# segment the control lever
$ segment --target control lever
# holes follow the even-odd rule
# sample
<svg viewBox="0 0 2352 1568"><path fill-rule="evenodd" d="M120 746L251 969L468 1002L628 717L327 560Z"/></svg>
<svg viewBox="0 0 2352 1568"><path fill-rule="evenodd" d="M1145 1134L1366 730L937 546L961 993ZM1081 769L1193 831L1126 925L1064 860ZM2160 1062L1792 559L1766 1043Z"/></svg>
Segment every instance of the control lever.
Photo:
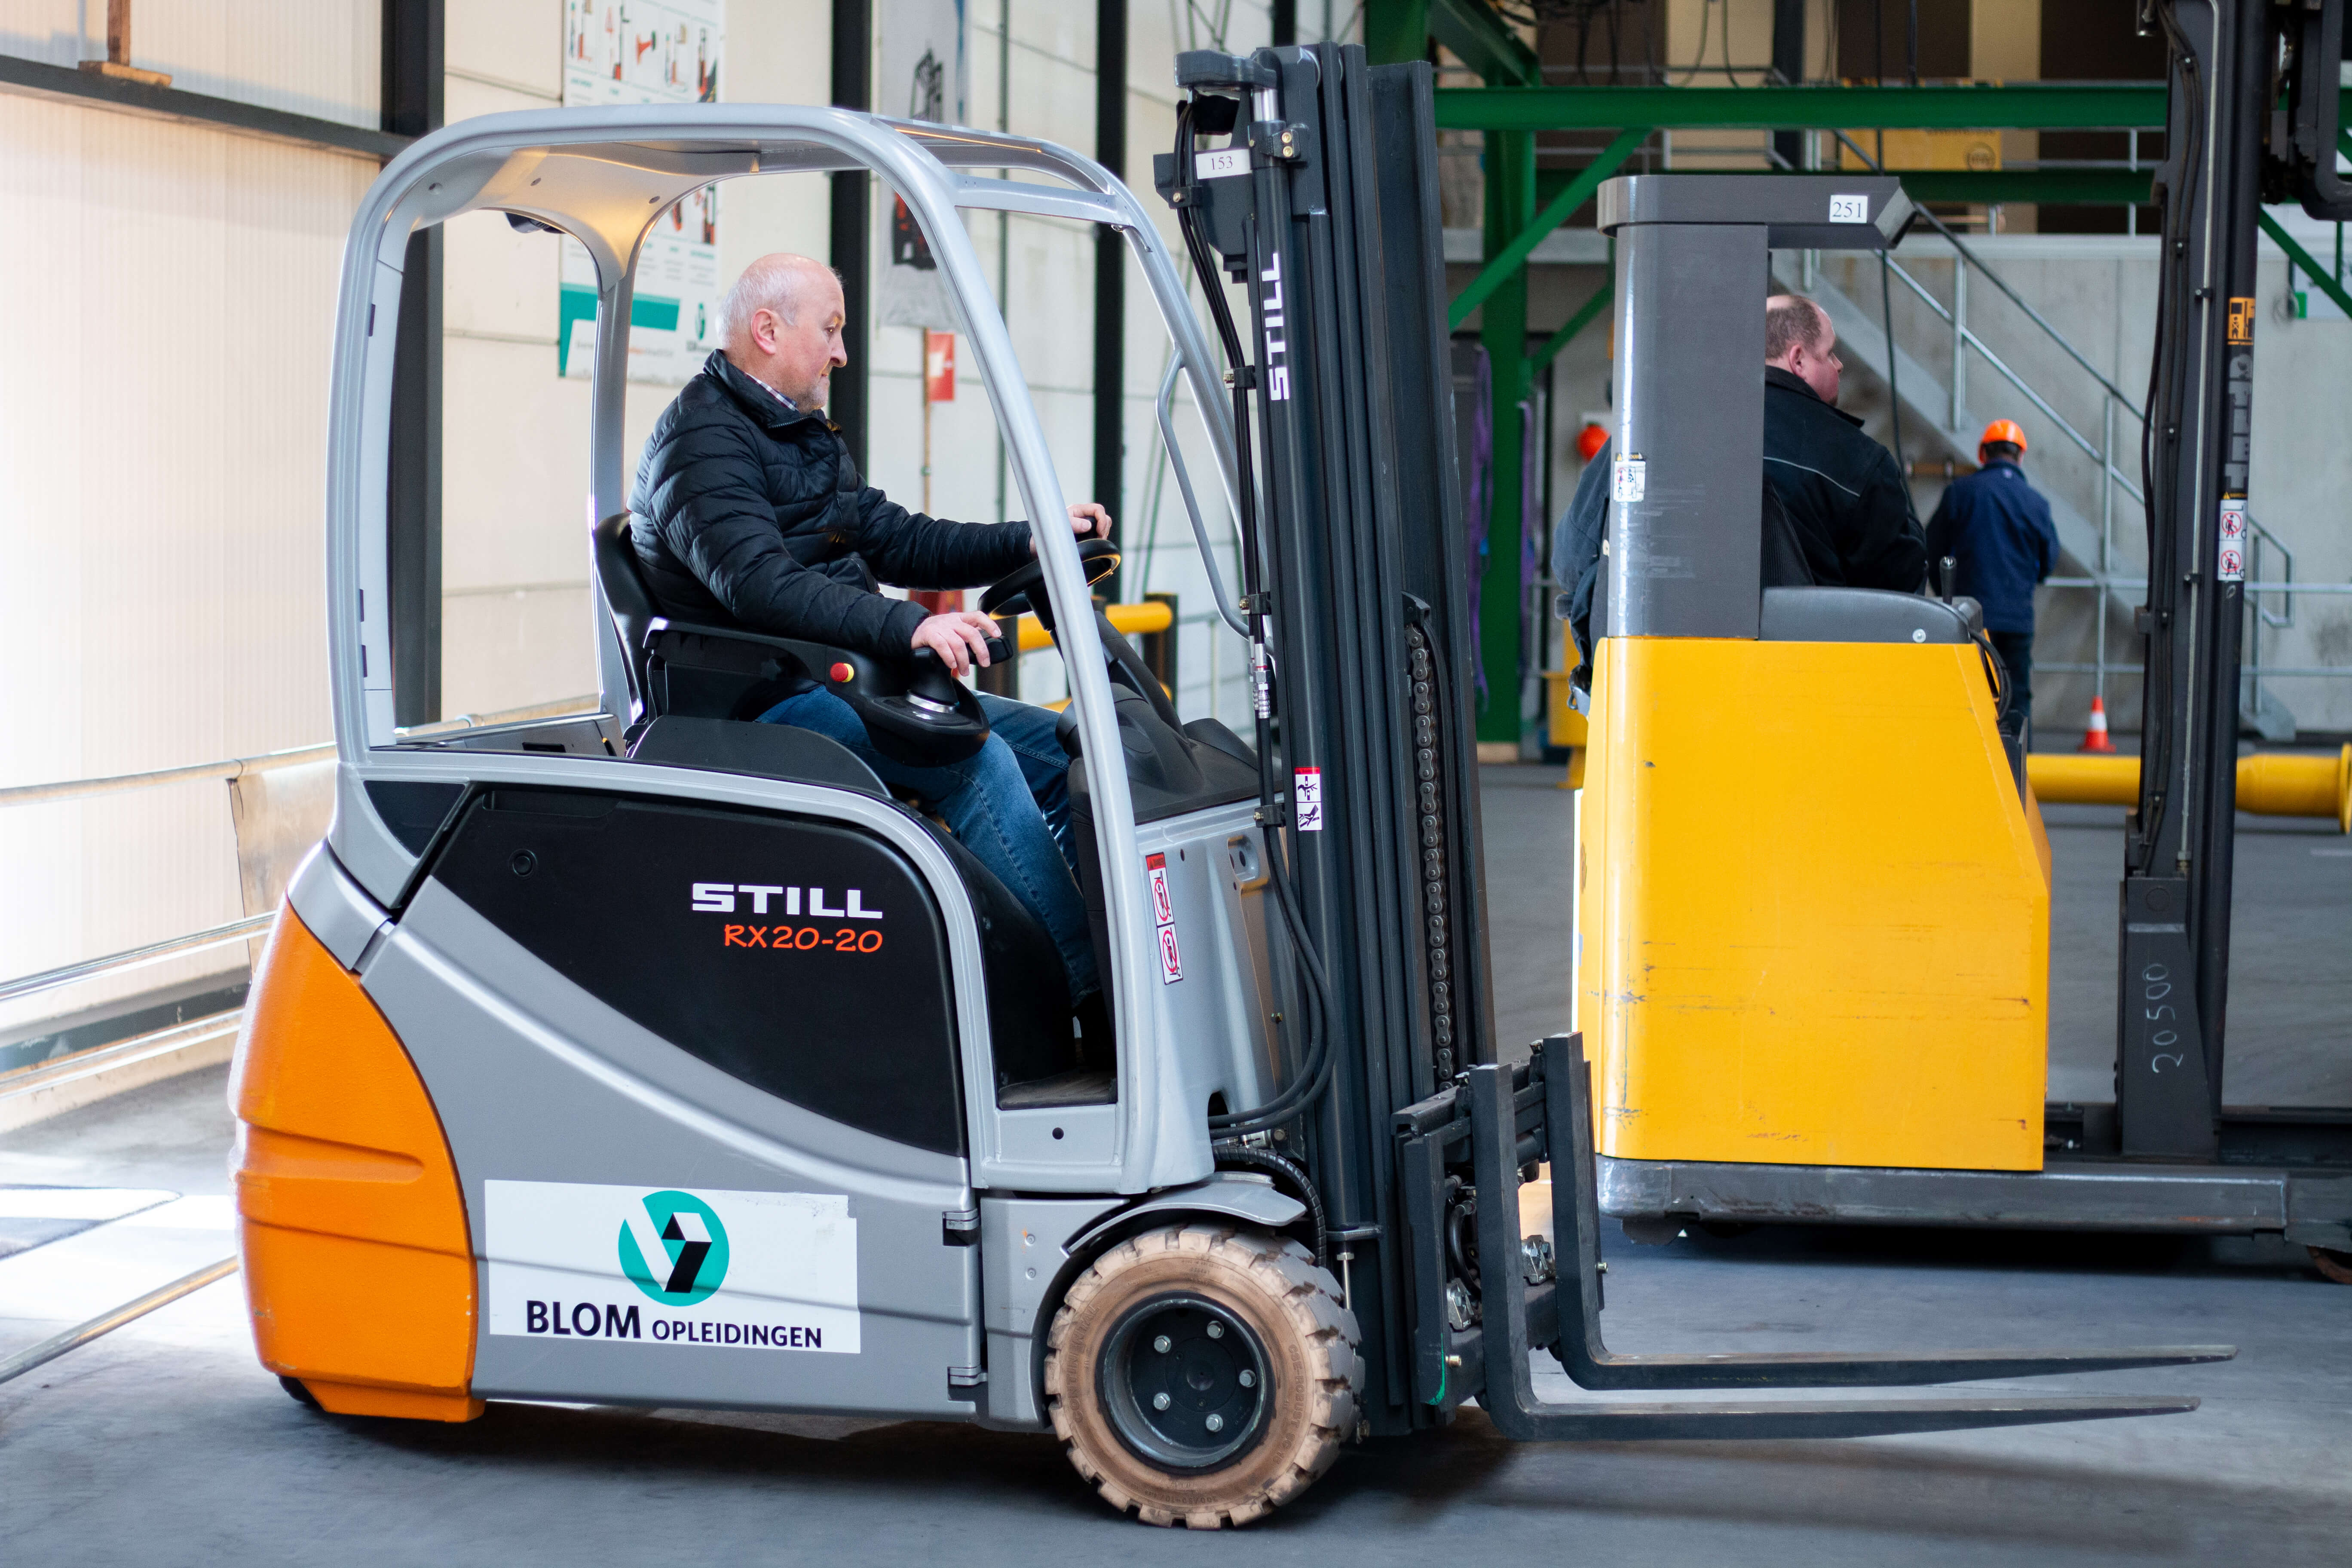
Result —
<svg viewBox="0 0 2352 1568"><path fill-rule="evenodd" d="M1946 604L1953 604L1957 598L1956 579L1957 558L1947 554L1939 562L1939 578L1942 588L1941 597Z"/></svg>
<svg viewBox="0 0 2352 1568"><path fill-rule="evenodd" d="M953 707L961 698L961 683L950 674L936 651L929 647L918 647L913 654L913 674L908 682L909 694L943 708ZM984 645L990 665L1001 664L1012 657L1007 640L999 635L985 638Z"/></svg>

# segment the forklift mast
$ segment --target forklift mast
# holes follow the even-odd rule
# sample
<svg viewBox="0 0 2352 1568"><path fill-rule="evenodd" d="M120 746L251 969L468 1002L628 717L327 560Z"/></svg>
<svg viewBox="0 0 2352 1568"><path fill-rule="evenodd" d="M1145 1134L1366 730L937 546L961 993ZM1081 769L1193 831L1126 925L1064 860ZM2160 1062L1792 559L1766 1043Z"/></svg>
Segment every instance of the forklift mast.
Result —
<svg viewBox="0 0 2352 1568"><path fill-rule="evenodd" d="M1362 1334L1361 1431L1386 1436L1444 1424L1474 1397L1507 1436L1528 1438L1849 1436L2102 1418L2188 1409L2194 1402L2089 1396L1597 1405L1538 1398L1528 1357L1543 1347L1586 1389L1895 1386L2220 1359L2224 1347L2161 1347L2092 1352L1624 1356L1603 1343L1590 1075L1579 1037L1552 1037L1519 1063L1498 1061L1493 1035L1471 704L1475 640L1446 364L1432 70L1425 63L1370 68L1358 47L1324 46L1180 55L1177 146L1155 162L1158 189L1175 207L1228 360L1265 824L1289 847L1268 856L1292 958L1285 1047L1291 1082L1266 1109L1213 1117L1223 1158L1286 1137L1327 1211L1318 1229ZM1558 1247L1523 1233L1517 1190L1548 1160L1559 1180ZM1884 182L1859 227L1883 244L1872 216L1900 227L1900 195ZM1246 342L1218 274L1244 287Z"/></svg>
<svg viewBox="0 0 2352 1568"><path fill-rule="evenodd" d="M2352 216L2352 195L2336 172L2344 0L2285 6L2252 0L2157 0L2143 11L2170 44L2166 159L2156 186L2162 215L2158 314L2142 456L2148 531L2148 591L2137 625L2147 640L2140 800L2127 826L2122 891L2116 1100L2123 1154L2206 1161L2218 1157L2226 1034L2241 659L2247 552L2258 228L2264 196L2298 197L2315 217Z"/></svg>
<svg viewBox="0 0 2352 1568"><path fill-rule="evenodd" d="M1329 1047L1329 1087L1297 1128L1299 1155L1330 1207L1330 1237L1365 1337L1368 1414L1374 1432L1428 1424L1406 1394L1406 1274L1392 1118L1494 1055L1471 712L1476 633L1467 613L1467 567L1448 367L1432 72L1425 64L1370 67L1360 47L1325 46L1179 57L1178 86L1188 90L1174 153L1156 160L1159 188L1176 205L1233 366L1237 421L1263 465L1241 475L1245 574L1270 823L1289 827L1294 889L1307 929L1298 988ZM1216 274L1246 286L1247 319L1235 326ZM1232 148L1199 151L1195 136L1231 133Z"/></svg>

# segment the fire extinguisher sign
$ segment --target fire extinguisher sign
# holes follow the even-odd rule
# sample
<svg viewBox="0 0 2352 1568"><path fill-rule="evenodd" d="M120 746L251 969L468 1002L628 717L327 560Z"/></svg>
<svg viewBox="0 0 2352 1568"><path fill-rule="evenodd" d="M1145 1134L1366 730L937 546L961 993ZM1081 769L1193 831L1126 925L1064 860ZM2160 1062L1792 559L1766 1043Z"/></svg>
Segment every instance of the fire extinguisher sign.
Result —
<svg viewBox="0 0 2352 1568"><path fill-rule="evenodd" d="M1181 958L1174 924L1173 910L1164 853L1151 853L1145 857L1164 984L1172 984L1182 979Z"/></svg>

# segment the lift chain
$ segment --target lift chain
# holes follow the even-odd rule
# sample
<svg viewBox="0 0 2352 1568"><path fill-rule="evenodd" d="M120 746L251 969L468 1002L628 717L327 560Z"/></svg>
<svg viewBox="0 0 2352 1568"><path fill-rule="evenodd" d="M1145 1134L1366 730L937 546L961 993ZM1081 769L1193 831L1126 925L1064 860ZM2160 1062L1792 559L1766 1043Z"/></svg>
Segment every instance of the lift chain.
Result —
<svg viewBox="0 0 2352 1568"><path fill-rule="evenodd" d="M1427 974L1436 1079L1441 1085L1454 1076L1454 1023L1444 787L1437 686L1426 627L1407 625L1406 635L1410 663L1414 760L1417 783Z"/></svg>

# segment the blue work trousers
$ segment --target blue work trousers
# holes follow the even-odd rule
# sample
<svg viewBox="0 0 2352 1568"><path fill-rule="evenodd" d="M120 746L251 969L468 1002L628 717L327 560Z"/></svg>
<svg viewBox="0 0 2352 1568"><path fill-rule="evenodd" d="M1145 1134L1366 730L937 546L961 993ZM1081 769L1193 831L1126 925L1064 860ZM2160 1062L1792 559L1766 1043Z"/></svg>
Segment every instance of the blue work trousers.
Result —
<svg viewBox="0 0 2352 1568"><path fill-rule="evenodd" d="M820 688L786 700L761 715L761 721L806 729L839 742L868 763L884 782L913 793L922 805L943 817L957 838L1039 919L1063 958L1074 1003L1100 989L1084 903L1075 879L1071 816L1066 780L1069 761L1055 737L1055 712L987 693L977 694L992 732L978 753L958 763L920 768L892 761L875 748L853 708L829 691Z"/></svg>

